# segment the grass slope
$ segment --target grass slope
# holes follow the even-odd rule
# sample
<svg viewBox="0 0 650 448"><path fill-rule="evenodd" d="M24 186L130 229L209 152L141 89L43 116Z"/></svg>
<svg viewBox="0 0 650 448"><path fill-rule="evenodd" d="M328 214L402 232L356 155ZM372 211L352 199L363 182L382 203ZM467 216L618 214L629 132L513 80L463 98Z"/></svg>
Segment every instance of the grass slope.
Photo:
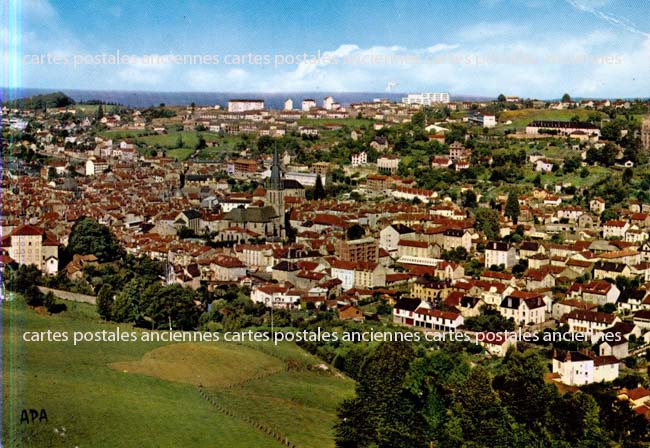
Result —
<svg viewBox="0 0 650 448"><path fill-rule="evenodd" d="M302 370L294 375L286 370L286 358L318 362L294 345L281 346L276 353L271 346L262 348L222 343L203 344L123 343L86 343L74 347L72 343L22 342L23 331L87 331L114 330L116 325L100 322L90 305L68 303L68 312L50 316L38 314L18 300L1 304L2 320L3 446L46 447L202 447L206 446L241 447L277 447L282 445L250 423L254 414L274 403L275 420L271 422L280 429L299 421L302 438L294 437L292 441L315 440L298 446L332 446L331 429L339 399L352 393L352 381L332 375ZM201 396L197 384L228 396L236 414L220 412ZM48 423L19 424L21 409L47 409ZM318 418L311 420L302 415L303 410L318 410ZM271 381L262 395L257 387L264 387L263 380Z"/></svg>

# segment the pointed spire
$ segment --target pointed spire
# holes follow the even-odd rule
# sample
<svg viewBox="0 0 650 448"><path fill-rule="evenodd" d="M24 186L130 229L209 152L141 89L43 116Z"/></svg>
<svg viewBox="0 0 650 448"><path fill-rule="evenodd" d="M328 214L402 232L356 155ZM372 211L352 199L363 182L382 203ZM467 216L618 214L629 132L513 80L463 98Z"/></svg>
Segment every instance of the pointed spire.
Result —
<svg viewBox="0 0 650 448"><path fill-rule="evenodd" d="M273 163L272 162L271 173L268 185L269 189L278 190L283 189L283 184L281 176L280 163L278 152L277 143L274 148Z"/></svg>

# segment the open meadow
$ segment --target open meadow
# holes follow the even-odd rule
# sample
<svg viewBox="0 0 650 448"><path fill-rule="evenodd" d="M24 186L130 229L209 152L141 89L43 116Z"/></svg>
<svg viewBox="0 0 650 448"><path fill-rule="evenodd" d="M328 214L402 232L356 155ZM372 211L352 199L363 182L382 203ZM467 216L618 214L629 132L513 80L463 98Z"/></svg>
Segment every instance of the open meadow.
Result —
<svg viewBox="0 0 650 448"><path fill-rule="evenodd" d="M212 343L89 342L73 346L72 342L24 342L21 337L25 331L114 331L117 324L102 322L90 305L67 302L68 310L57 315L48 315L29 308L19 299L2 303L3 446L46 447L206 447L284 447L278 440L287 439L297 447L332 447L336 407L341 400L352 395L354 383L340 374L314 371L310 367L321 362L293 344L277 346L256 344ZM21 422L22 409L46 410L47 421ZM121 330L142 332L126 325L120 325Z"/></svg>

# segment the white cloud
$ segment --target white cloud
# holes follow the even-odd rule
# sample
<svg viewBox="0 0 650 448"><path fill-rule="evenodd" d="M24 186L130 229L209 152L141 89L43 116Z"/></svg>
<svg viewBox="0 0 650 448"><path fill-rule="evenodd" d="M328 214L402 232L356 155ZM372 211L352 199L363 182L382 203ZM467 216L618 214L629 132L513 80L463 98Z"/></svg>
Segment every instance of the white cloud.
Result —
<svg viewBox="0 0 650 448"><path fill-rule="evenodd" d="M595 8L601 7L603 2L579 0L566 0L571 6L580 11L587 12L604 21L633 33L641 35L650 38L650 33L639 28L637 26L627 19L612 15Z"/></svg>
<svg viewBox="0 0 650 448"><path fill-rule="evenodd" d="M430 53L437 53L443 51L449 50L453 50L459 47L461 45L457 44L437 44L427 48L426 51Z"/></svg>
<svg viewBox="0 0 650 448"><path fill-rule="evenodd" d="M48 21L57 19L58 17L57 13L55 9L48 0L22 0L21 18L28 20L33 19L41 21Z"/></svg>
<svg viewBox="0 0 650 448"><path fill-rule="evenodd" d="M556 97L567 91L576 96L647 96L647 87L650 83L650 36L643 31L628 32L631 22L600 12L601 4L579 0L566 0L576 9L608 21L618 27L584 34L572 31L564 33L550 31L533 35L525 25L507 22L483 22L460 29L449 42L424 42L417 49L398 45L380 45L365 47L349 42L322 51L321 58L329 58L329 62L311 60L295 65L269 65L255 66L144 64L141 60L134 64L67 67L63 66L22 66L23 79L18 81L22 86L124 89L241 91L298 91L302 90L383 91L389 87L393 91L447 90L456 94L472 94L495 95L501 92L535 97ZM27 19L23 27L21 52L36 54L46 53L64 55L96 53L90 42L80 41L73 31L64 27L55 10L47 0L22 0ZM10 34L8 28L0 28L0 43L3 51L1 64L11 67L16 64L9 57ZM578 63L567 63L562 57L590 57L617 56L620 63L599 64L589 60ZM121 9L109 8L108 12L120 15Z"/></svg>
<svg viewBox="0 0 650 448"><path fill-rule="evenodd" d="M412 49L396 46L379 46L368 48L346 45L345 50L338 48L324 54L346 54L338 64L303 64L275 73L252 73L251 78L259 81L250 83L251 89L259 91L318 90L383 91L389 83L398 84L401 91L433 90L448 90L453 93L495 95L500 92L541 97L555 97L568 90L575 95L637 96L646 94L641 87L650 72L648 52L646 48L633 51L610 53L603 52L600 45L616 41L616 36L609 32L598 31L584 36L575 37L564 35L547 36L541 41L515 41L506 43L442 44ZM420 62L366 64L353 62L363 60L364 56L383 56L385 61L391 58L413 56ZM635 73L637 81L623 86L616 79L631 79ZM431 56L429 49L436 48L440 50Z"/></svg>
<svg viewBox="0 0 650 448"><path fill-rule="evenodd" d="M169 76L174 72L174 65L158 57L160 55L150 55L155 57L145 60L142 56L132 63L118 66L117 76L117 80L121 81L122 85L138 85L142 86L157 85L163 84L163 81L170 81ZM108 69L110 70L111 65L107 65Z"/></svg>

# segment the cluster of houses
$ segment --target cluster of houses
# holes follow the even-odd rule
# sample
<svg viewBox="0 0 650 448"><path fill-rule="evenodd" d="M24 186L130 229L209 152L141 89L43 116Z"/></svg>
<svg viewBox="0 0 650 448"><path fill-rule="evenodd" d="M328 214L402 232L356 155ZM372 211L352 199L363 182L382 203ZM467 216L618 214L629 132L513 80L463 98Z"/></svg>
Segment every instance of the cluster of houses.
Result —
<svg viewBox="0 0 650 448"><path fill-rule="evenodd" d="M555 353L553 364L554 379L572 387L617 378L619 362L650 344L650 242L650 205L631 200L627 207L617 209L617 219L600 221L608 203L597 196L582 208L562 187L550 191L541 187L519 196L520 212L516 223L499 212L497 240L490 240L479 230L472 213L447 193L418 188L417 180L397 176L400 160L386 137L378 136L368 144L379 152L375 171L360 178L356 189L373 201L307 200L306 188L327 180L330 165L323 162L297 167L288 153L252 157L248 152L222 161L190 159L183 164L164 156L140 156L133 142L84 136L84 123L72 125L64 146L58 146L45 131L37 135L44 154L65 156L48 159L34 175L10 169L2 172L3 210L0 256L1 265L32 264L51 276L63 268L71 281L81 277L84 266L97 260L78 256L66 266L59 266L59 245L66 245L72 224L83 215L109 226L128 253L163 261L168 267L165 281L194 289L232 284L250 287L252 301L274 308L335 310L341 319L377 319L361 307L366 299L382 299L392 306L392 320L397 324L435 332L466 332L466 321L490 311L512 321L515 328L530 331L562 327L589 346L584 351ZM289 99L282 111L267 111L262 100L231 100L227 110L198 108L183 118L189 126L202 125L229 133L240 132L248 122L283 129L301 117L330 118L355 114L372 118L381 125L408 119L420 106L379 101L350 105L347 110L326 96L321 107L307 98L296 111ZM433 168L469 168L473 151L458 141L448 146L448 154L432 158ZM553 130L570 136L581 131L597 137L599 130L582 123L531 122L530 134ZM487 332L479 338L489 353L503 357L513 340ZM364 151L352 155L351 167L368 165L368 154ZM242 191L234 181L257 181L255 189ZM534 160L543 172L551 160ZM495 197L503 211L508 196ZM472 185L461 185L461 194L476 188ZM482 115L482 126L489 126L489 114ZM361 130L352 129L351 139L359 138ZM308 125L299 131L314 136ZM490 207L476 194L480 207ZM125 117L108 117L123 124ZM125 121L135 123L135 114Z"/></svg>

